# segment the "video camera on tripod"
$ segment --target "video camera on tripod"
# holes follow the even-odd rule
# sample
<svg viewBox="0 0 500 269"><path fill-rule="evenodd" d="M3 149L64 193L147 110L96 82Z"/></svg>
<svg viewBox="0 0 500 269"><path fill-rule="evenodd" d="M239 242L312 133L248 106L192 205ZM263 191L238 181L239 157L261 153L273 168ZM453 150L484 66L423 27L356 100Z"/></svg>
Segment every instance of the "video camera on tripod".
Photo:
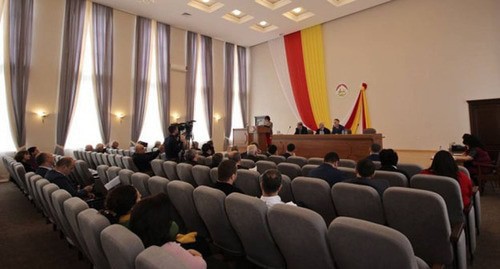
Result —
<svg viewBox="0 0 500 269"><path fill-rule="evenodd" d="M170 125L175 126L178 128L179 132L180 133L184 132L188 141L192 139L192 137L193 123L197 121L194 120L189 120L191 121L188 121L180 123L173 123Z"/></svg>

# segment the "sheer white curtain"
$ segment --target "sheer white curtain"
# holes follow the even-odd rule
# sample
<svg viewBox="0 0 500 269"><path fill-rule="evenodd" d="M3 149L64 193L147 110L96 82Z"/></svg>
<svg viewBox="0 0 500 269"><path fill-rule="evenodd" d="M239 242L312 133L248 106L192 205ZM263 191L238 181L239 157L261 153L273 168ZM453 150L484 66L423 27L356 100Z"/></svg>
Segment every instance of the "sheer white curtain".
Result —
<svg viewBox="0 0 500 269"><path fill-rule="evenodd" d="M91 13L87 7L87 12L85 20L83 52L81 62L81 72L79 80L78 91L76 98L76 103L74 112L71 121L65 148L68 150L84 148L83 147L88 144L95 145L102 142L102 138L99 125L99 120L94 86L93 57L92 48L91 21Z"/></svg>
<svg viewBox="0 0 500 269"><path fill-rule="evenodd" d="M0 1L0 142L0 152L12 152L16 151L16 147L12 135L10 121L8 114L7 95L6 91L5 68L5 59L4 54L6 41L5 36L5 14L2 14L3 1Z"/></svg>
<svg viewBox="0 0 500 269"><path fill-rule="evenodd" d="M201 45L201 36L197 35L197 57L196 64L197 62L196 74L196 78L194 112L194 118L195 122L193 128L193 140L199 142L200 145L211 139L207 127L206 102L205 97L202 86L203 82L202 73Z"/></svg>
<svg viewBox="0 0 500 269"><path fill-rule="evenodd" d="M232 124L232 128L244 128L241 106L240 98L239 75L239 64L237 54L237 46L234 46L234 51L235 55L234 59L233 78L233 91L232 114L232 119L231 117ZM230 141L232 141L233 134L231 133Z"/></svg>

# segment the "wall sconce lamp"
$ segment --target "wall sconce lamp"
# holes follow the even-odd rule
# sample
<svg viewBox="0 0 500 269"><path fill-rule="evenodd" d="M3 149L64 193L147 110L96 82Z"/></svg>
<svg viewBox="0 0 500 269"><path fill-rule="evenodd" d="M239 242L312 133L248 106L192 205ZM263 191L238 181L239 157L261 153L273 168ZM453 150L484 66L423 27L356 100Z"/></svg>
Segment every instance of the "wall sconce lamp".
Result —
<svg viewBox="0 0 500 269"><path fill-rule="evenodd" d="M41 118L42 122L43 124L45 119L47 116L49 116L47 115L49 114L44 111L39 111L35 113Z"/></svg>
<svg viewBox="0 0 500 269"><path fill-rule="evenodd" d="M220 114L216 113L215 113L213 117L217 123L218 122L220 122L218 121L223 118L222 117Z"/></svg>
<svg viewBox="0 0 500 269"><path fill-rule="evenodd" d="M123 121L124 116L125 118L125 114L124 114L120 112L116 114L116 116L120 121L121 124Z"/></svg>
<svg viewBox="0 0 500 269"><path fill-rule="evenodd" d="M180 117L179 113L175 112L170 116L174 119L175 123L176 122L180 119Z"/></svg>

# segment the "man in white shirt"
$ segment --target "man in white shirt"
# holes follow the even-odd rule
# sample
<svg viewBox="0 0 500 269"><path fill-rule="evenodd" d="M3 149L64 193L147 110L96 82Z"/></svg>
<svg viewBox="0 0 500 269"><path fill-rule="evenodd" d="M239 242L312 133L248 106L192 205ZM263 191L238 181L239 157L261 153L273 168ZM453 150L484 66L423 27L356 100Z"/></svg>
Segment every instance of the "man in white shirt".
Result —
<svg viewBox="0 0 500 269"><path fill-rule="evenodd" d="M261 200L265 202L269 209L276 204L282 204L285 203L281 201L281 197L278 194L282 187L282 178L281 174L278 170L274 169L269 169L262 174L262 178L260 184L262 192ZM289 202L285 204L288 204L296 206L293 202Z"/></svg>

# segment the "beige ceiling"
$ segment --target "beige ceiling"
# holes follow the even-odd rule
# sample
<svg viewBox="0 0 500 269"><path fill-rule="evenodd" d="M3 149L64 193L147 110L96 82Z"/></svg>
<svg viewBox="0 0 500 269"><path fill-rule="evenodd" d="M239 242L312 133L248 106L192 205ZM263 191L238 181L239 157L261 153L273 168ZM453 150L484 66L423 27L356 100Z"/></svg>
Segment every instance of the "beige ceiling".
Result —
<svg viewBox="0 0 500 269"><path fill-rule="evenodd" d="M144 3L148 0L92 0L104 5L133 14L155 19L177 28L188 30L210 36L214 38L245 46L251 46L312 26L326 22L345 16L391 1L392 0L355 0L340 7L336 7L326 0L290 0L291 3L279 8L272 10L261 5L252 0L217 0L225 6L211 13L204 12L188 5L189 0L153 0L155 3ZM314 16L299 22L293 21L281 15L299 6L314 14ZM242 24L234 23L221 18L232 10L237 9L254 18ZM277 27L277 29L264 33L249 28L263 20ZM191 16L181 15L188 12ZM276 0L269 0L275 3Z"/></svg>

